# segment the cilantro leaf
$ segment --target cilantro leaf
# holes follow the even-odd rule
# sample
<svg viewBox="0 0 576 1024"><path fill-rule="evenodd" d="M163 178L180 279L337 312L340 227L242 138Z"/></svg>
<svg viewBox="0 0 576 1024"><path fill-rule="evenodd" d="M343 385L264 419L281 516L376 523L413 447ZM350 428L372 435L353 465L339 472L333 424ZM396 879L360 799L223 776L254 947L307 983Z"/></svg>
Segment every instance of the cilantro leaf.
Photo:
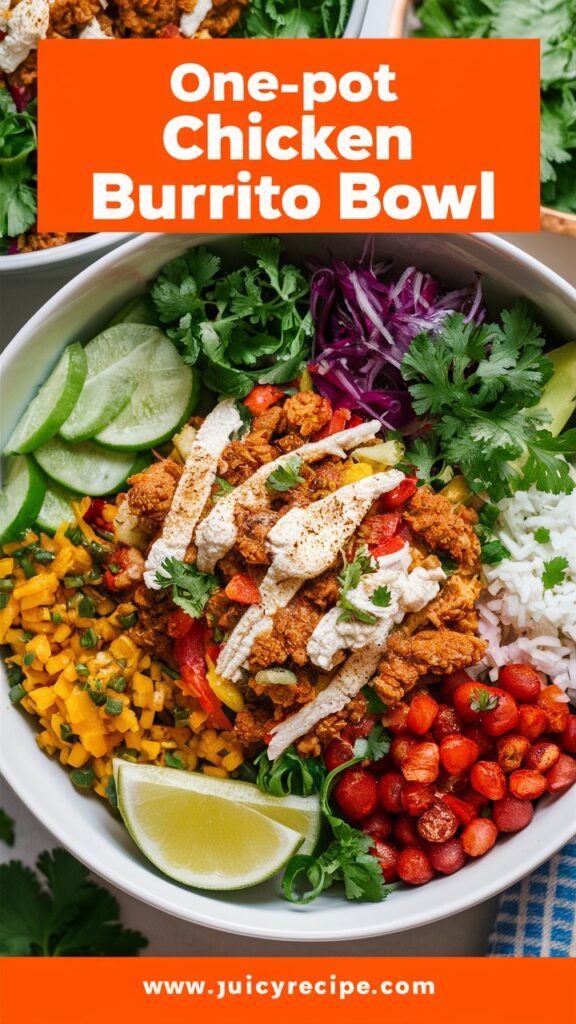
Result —
<svg viewBox="0 0 576 1024"><path fill-rule="evenodd" d="M248 37L273 38L291 38L340 37L344 32L351 8L351 0L251 0L249 8L232 34Z"/></svg>
<svg viewBox="0 0 576 1024"><path fill-rule="evenodd" d="M259 237L247 241L244 246L248 259L244 265L230 272L222 268L220 258L202 246L168 263L151 286L151 294L158 316L186 362L199 365L206 387L235 398L244 398L256 383L287 383L300 373L309 354L313 320L309 308L310 283L298 268L284 261L282 244L278 238Z"/></svg>
<svg viewBox="0 0 576 1024"><path fill-rule="evenodd" d="M373 727L367 738L361 738L357 739L354 745L354 756L359 757L366 758L371 761L376 761L381 759L390 751L391 739L390 735L378 721Z"/></svg>
<svg viewBox="0 0 576 1024"><path fill-rule="evenodd" d="M550 532L547 528L540 527L535 531L534 536L535 541L542 544L550 542L551 536Z"/></svg>
<svg viewBox="0 0 576 1024"><path fill-rule="evenodd" d="M564 582L566 571L569 567L569 563L567 558L563 556L558 556L544 564L542 579L544 590L552 589Z"/></svg>
<svg viewBox="0 0 576 1024"><path fill-rule="evenodd" d="M506 559L510 558L510 552L500 540L495 539L481 545L481 559L484 564L491 565L495 565Z"/></svg>
<svg viewBox="0 0 576 1024"><path fill-rule="evenodd" d="M343 570L337 578L340 590L338 604L344 610L338 621L347 621L354 618L368 625L374 625L377 620L376 616L357 607L349 598L349 593L357 588L363 575L374 573L376 569L364 545L355 552L354 558L351 562L345 561Z"/></svg>
<svg viewBox="0 0 576 1024"><path fill-rule="evenodd" d="M36 216L36 100L29 104L26 112L18 112L14 103L7 89L0 89L0 237L14 237L27 231L34 223Z"/></svg>
<svg viewBox="0 0 576 1024"><path fill-rule="evenodd" d="M372 603L377 607L384 608L389 607L391 600L391 593L387 586L380 586L373 592L371 599Z"/></svg>
<svg viewBox="0 0 576 1024"><path fill-rule="evenodd" d="M156 574L155 580L163 590L172 586L172 598L175 604L193 618L200 618L209 599L220 587L219 581L215 576L201 572L196 566L181 561L175 558L167 558L162 564L161 568Z"/></svg>
<svg viewBox="0 0 576 1024"><path fill-rule="evenodd" d="M36 866L38 874L17 860L0 865L0 895L3 911L0 921L0 954L6 956L133 956L148 943L138 932L124 929L119 920L119 906L112 894L89 878L87 870L66 851L57 849L40 854Z"/></svg>
<svg viewBox="0 0 576 1024"><path fill-rule="evenodd" d="M0 807L0 840L10 847L14 846L15 838L15 821Z"/></svg>
<svg viewBox="0 0 576 1024"><path fill-rule="evenodd" d="M387 711L388 707L381 699L375 691L370 685L366 685L361 691L366 701L367 710L370 714L381 715Z"/></svg>
<svg viewBox="0 0 576 1024"><path fill-rule="evenodd" d="M289 747L282 755L273 762L269 760L266 750L257 756L254 762L258 769L256 783L261 791L278 797L290 795L307 796L321 791L324 780L327 774L327 770L321 758L309 757L303 758L296 751L294 747Z"/></svg>
<svg viewBox="0 0 576 1024"><path fill-rule="evenodd" d="M299 473L302 465L302 461L298 456L293 456L269 475L266 481L266 489L269 491L286 492L304 482L304 478Z"/></svg>

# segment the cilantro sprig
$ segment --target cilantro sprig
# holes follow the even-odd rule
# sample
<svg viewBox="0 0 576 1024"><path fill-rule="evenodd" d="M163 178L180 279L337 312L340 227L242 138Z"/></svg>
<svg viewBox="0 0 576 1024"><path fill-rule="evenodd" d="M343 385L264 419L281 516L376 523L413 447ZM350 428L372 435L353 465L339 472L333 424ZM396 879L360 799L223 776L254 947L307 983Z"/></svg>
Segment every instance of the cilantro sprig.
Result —
<svg viewBox="0 0 576 1024"><path fill-rule="evenodd" d="M200 618L209 599L220 587L217 577L202 572L195 566L181 561L174 557L165 559L155 577L156 581L163 590L172 586L172 598L175 604L193 618Z"/></svg>
<svg viewBox="0 0 576 1024"><path fill-rule="evenodd" d="M376 903L386 898L395 887L385 884L378 860L370 852L374 844L374 838L353 827L332 813L330 798L335 781L339 774L362 761L368 755L357 744L354 758L330 772L323 783L320 803L322 812L332 831L333 840L324 852L318 856L297 854L289 861L282 880L282 886L285 897L292 903L309 904L337 881L343 882L347 899L352 900L362 899ZM383 730L378 729L372 745L372 752L376 760L389 750L390 740ZM368 752L370 741L369 736L366 742ZM302 885L309 887L302 892Z"/></svg>
<svg viewBox="0 0 576 1024"><path fill-rule="evenodd" d="M15 237L30 229L36 218L36 100L29 104L26 112L18 112L8 89L0 89L0 239Z"/></svg>
<svg viewBox="0 0 576 1024"><path fill-rule="evenodd" d="M258 770L256 783L261 791L278 797L290 795L307 796L321 791L323 783L327 773L324 763L320 758L310 757L302 758L293 747L289 747L282 755L273 762L269 760L266 749L253 761Z"/></svg>
<svg viewBox="0 0 576 1024"><path fill-rule="evenodd" d="M266 489L269 491L286 492L304 482L304 478L299 475L302 464L302 460L298 456L293 456L280 466L269 475L266 481Z"/></svg>
<svg viewBox="0 0 576 1024"><path fill-rule="evenodd" d="M535 406L539 402L544 386L553 374L553 366L543 353L545 339L522 303L502 313L501 324L467 324L460 313L448 316L439 335L420 334L412 343L401 365L402 377L408 383L415 414L430 418L431 425L426 444L426 455L430 474L436 462L459 466L472 491L486 492L495 502L519 487L525 489L533 484L542 490L554 493L569 492L575 487L566 457L576 452L576 430L568 430L560 437L554 437L546 428L549 416Z"/></svg>
<svg viewBox="0 0 576 1024"><path fill-rule="evenodd" d="M352 561L345 560L343 569L337 578L339 589L338 606L343 609L338 621L348 621L355 619L368 625L376 624L377 619L376 615L359 608L349 599L349 593L357 588L363 575L374 573L376 569L364 545L356 551Z"/></svg>
<svg viewBox="0 0 576 1024"><path fill-rule="evenodd" d="M248 37L271 38L297 38L338 37L343 34L351 8L351 0L251 0L249 8L232 34Z"/></svg>
<svg viewBox="0 0 576 1024"><path fill-rule="evenodd" d="M249 239L243 246L249 258L245 265L230 272L222 268L220 257L203 247L196 248L167 264L151 287L151 296L160 320L188 364L199 364L205 385L218 393L243 399L256 383L283 384L297 377L303 368L310 349L312 322L309 306L310 283L298 268L283 261L281 240L272 236Z"/></svg>
<svg viewBox="0 0 576 1024"><path fill-rule="evenodd" d="M2 909L0 920L0 956L134 956L148 943L139 932L125 929L120 922L118 902L110 892L91 880L85 867L64 850L56 849L41 853L36 863L36 872L15 859L0 866L0 902Z"/></svg>

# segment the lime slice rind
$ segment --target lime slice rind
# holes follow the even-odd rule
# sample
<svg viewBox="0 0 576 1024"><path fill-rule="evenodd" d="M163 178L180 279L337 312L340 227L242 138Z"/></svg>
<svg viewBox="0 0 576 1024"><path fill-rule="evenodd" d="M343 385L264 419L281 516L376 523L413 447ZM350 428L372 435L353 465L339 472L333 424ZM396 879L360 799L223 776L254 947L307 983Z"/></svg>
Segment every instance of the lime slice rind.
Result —
<svg viewBox="0 0 576 1024"><path fill-rule="evenodd" d="M301 848L303 836L241 801L203 789L201 782L193 788L159 781L154 773L167 770L122 763L117 770L117 781L119 808L129 833L144 855L163 873L183 885L204 890L231 891L251 887L267 880L280 872L292 856ZM141 772L132 770L143 768L147 774L143 777ZM197 779L204 780L209 778L198 774ZM177 772L184 776L192 773Z"/></svg>

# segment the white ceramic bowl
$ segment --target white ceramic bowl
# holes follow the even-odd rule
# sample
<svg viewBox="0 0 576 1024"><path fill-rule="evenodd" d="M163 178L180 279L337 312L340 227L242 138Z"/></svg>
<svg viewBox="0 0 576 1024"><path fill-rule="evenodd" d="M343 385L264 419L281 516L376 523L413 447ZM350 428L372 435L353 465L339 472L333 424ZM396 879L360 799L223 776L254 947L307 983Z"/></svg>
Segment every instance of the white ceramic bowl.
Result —
<svg viewBox="0 0 576 1024"><path fill-rule="evenodd" d="M68 269L81 270L91 262L133 236L133 233L120 233L96 233L65 245L28 253L0 256L0 274L9 273L30 276L41 274L55 270ZM361 34L364 20L370 0L353 0L344 38L358 38Z"/></svg>
<svg viewBox="0 0 576 1024"><path fill-rule="evenodd" d="M35 747L31 719L9 707L5 678L0 679L0 767L9 783L41 822L81 861L119 888L152 905L182 918L231 932L282 940L340 940L392 933L439 919L479 903L516 881L560 848L571 837L576 819L576 788L556 800L542 801L528 830L500 841L490 854L451 877L439 878L421 889L400 889L382 904L346 903L338 891L329 892L309 908L295 908L280 898L278 880L260 887L222 896L188 890L160 875L140 854L124 828L98 799L81 795L71 784L64 770ZM57 293L16 336L0 360L3 377L2 427L8 430L26 404L34 383L42 381L64 346L74 340L88 340L126 300L138 293L166 262L199 242L207 243L234 260L242 247L239 237L195 238L189 235L143 235L95 263ZM376 237L377 256L395 256L398 268L416 262L452 286L465 285L476 271L482 272L488 304L495 313L502 304L524 295L543 309L548 325L562 340L574 335L576 291L549 270L505 242L490 235L389 235ZM289 256L302 260L311 253L320 258L330 253L352 259L361 252L365 236L342 235L285 236Z"/></svg>

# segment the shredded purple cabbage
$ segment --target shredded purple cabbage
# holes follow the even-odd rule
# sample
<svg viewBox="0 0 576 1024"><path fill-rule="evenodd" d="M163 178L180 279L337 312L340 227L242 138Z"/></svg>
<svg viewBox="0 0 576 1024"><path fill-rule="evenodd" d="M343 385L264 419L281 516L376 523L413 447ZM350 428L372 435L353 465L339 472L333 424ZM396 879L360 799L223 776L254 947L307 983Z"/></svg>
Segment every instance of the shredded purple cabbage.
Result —
<svg viewBox="0 0 576 1024"><path fill-rule="evenodd" d="M424 331L437 334L448 315L455 312L464 313L466 322L483 323L486 313L479 279L466 288L445 293L433 277L413 267L407 268L396 282L384 280L391 264L375 264L365 255L352 267L342 261L334 260L332 265L316 271L312 279L311 310L315 325L314 359L309 366L317 391L330 399L334 408L345 407L380 421L384 429L404 428L414 418L409 395L403 383L400 371L401 362L413 339Z"/></svg>

